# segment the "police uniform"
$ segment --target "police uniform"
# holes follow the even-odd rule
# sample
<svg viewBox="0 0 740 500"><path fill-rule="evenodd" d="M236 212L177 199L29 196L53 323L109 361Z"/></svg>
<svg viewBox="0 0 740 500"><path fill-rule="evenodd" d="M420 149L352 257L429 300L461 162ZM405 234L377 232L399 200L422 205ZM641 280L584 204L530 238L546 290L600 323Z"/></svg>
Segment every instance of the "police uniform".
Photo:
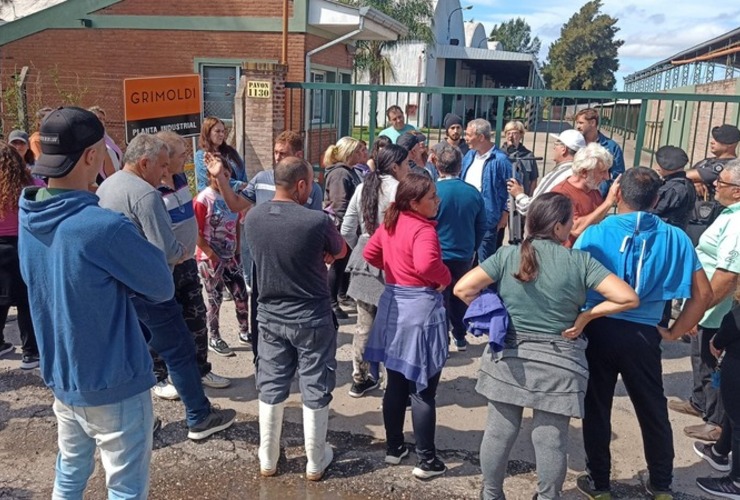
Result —
<svg viewBox="0 0 740 500"><path fill-rule="evenodd" d="M686 173L683 169L688 162L688 155L681 149L674 146L662 146L656 153L656 161L663 169L672 172L664 177L663 184L658 192L658 200L655 207L650 212L658 216L664 221L685 231L696 201L696 193L692 182L687 178Z"/></svg>

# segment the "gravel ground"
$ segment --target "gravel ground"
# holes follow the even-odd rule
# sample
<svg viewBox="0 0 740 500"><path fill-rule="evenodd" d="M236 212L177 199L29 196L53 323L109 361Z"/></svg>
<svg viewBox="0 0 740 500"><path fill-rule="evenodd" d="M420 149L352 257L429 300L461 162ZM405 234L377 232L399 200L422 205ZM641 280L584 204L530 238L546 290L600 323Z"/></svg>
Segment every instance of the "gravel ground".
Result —
<svg viewBox="0 0 740 500"><path fill-rule="evenodd" d="M163 428L155 434L150 499L228 499L233 498L337 500L382 499L477 499L480 486L478 450L485 420L485 402L473 391L478 361L484 341L473 339L467 353L453 353L443 375L438 397L438 448L449 469L446 475L424 482L412 478L413 457L396 467L385 465L380 390L358 400L347 396L351 370L351 320L342 326L339 340L337 382L330 420L329 442L335 447L335 460L323 480L317 484L304 481L305 457L303 450L300 403L295 384L287 406L278 476L260 479L257 457L258 436L256 395L251 352L240 346L233 358L210 357L216 373L232 378L231 388L207 391L213 402L239 411L235 426L200 443L188 441L181 403L154 399L155 413L163 420ZM19 369L20 357L19 353L0 358L0 498L26 499L51 497L56 453L56 421L51 409L52 397L35 371L25 372ZM615 397L613 425L613 497L625 499L646 498L637 476L645 468L639 431L630 403L621 384ZM682 428L697 421L689 416L671 414L676 450L674 491L676 500L692 500L704 498L694 484L695 477L711 474L711 469L692 453L690 440L683 435ZM526 413L521 434L512 453L506 487L508 500L530 500L535 491L534 454L529 436L530 414ZM690 366L686 344L665 345L664 364L666 394L670 397L685 397L690 389ZM579 421L571 422L569 467L563 499L583 498L575 488L575 476L585 468ZM222 331L233 347L237 347L233 303L225 302L222 312ZM88 485L86 499L100 499L106 496L103 470L99 463ZM8 340L19 343L12 309L5 333ZM414 442L408 416L406 442Z"/></svg>

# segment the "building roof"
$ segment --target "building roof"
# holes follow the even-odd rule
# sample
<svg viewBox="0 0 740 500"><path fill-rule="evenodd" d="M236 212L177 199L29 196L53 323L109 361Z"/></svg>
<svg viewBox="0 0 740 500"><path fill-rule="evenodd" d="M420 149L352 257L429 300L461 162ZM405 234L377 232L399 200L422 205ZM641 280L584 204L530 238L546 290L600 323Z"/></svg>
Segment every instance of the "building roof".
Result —
<svg viewBox="0 0 740 500"><path fill-rule="evenodd" d="M631 74L624 78L626 83L643 78L666 69L692 62L713 62L721 64L730 64L736 68L740 68L740 57L727 58L728 53L736 53L740 52L740 27L710 40L701 43L695 46L677 53L644 69Z"/></svg>

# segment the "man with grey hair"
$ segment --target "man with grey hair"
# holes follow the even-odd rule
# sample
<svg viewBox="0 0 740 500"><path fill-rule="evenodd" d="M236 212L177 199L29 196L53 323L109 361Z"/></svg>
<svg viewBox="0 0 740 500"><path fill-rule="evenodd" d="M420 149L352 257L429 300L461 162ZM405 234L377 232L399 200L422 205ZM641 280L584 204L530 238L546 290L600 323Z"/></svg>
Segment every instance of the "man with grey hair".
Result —
<svg viewBox="0 0 740 500"><path fill-rule="evenodd" d="M436 218L437 222L436 230L440 241L443 261L450 271L453 280L443 293L448 323L452 328L452 333L457 351L465 351L467 346L466 329L463 323L463 318L467 308L466 304L451 293L457 281L471 269L475 252L480 245L487 228L487 222L483 198L477 189L461 180L459 176L462 158L461 151L457 147L446 143L436 149L436 165L439 175L436 184L437 192L440 202Z"/></svg>
<svg viewBox="0 0 740 500"><path fill-rule="evenodd" d="M505 152L501 151L491 140L491 126L489 122L483 119L475 119L468 123L465 133L465 140L471 150L463 157L461 178L467 183L472 185L481 193L484 203L486 218L486 232L477 250L478 261L482 262L494 253L501 244L503 240L504 229L508 222L508 215L507 204L508 196L506 183L508 179L512 177L512 166Z"/></svg>
<svg viewBox="0 0 740 500"><path fill-rule="evenodd" d="M611 154L602 146L596 143L591 143L579 150L574 157L572 167L572 175L552 189L552 192L560 193L568 197L573 202L573 217L574 221L569 240L564 244L570 248L581 233L588 227L603 220L609 210L613 208L616 202L616 193L619 185L618 178L614 182L608 192L605 201L601 195L599 189L600 184L609 179L609 172L613 159Z"/></svg>
<svg viewBox="0 0 740 500"><path fill-rule="evenodd" d="M719 393L712 383L712 374L717 366L717 361L710 351L710 342L718 331L723 317L730 311L733 293L737 288L740 265L740 197L740 160L734 159L726 163L714 182L714 198L725 208L700 237L696 250L703 268L709 278L714 297L703 317L698 323L698 337L692 340L692 354L693 390L689 401L671 402L669 406L671 410L702 417L705 422L684 428L684 433L690 437L706 441L717 441L724 426L729 425ZM704 446L700 443L695 443L695 449Z"/></svg>
<svg viewBox="0 0 740 500"><path fill-rule="evenodd" d="M184 246L176 239L166 207L157 189L166 173L169 159L169 148L161 138L147 134L139 134L130 143L123 158L124 167L102 183L97 192L101 207L121 213L131 220L143 236L162 251L172 271L175 265L188 259ZM153 303L134 296L132 300L142 324L151 334L150 347L165 360L171 380L185 405L189 439L201 440L232 425L236 411L213 408L204 393L200 373L196 361L194 341L183 318L182 309L173 297L162 303Z"/></svg>
<svg viewBox="0 0 740 500"><path fill-rule="evenodd" d="M522 215L526 215L528 207L537 196L549 192L556 186L572 175L572 167L574 155L587 144L581 133L573 129L562 131L559 135L549 134L555 139L552 148L555 167L551 172L544 176L535 189L531 197L526 194L522 185L515 179L509 179L507 183L508 192L515 198L516 208Z"/></svg>

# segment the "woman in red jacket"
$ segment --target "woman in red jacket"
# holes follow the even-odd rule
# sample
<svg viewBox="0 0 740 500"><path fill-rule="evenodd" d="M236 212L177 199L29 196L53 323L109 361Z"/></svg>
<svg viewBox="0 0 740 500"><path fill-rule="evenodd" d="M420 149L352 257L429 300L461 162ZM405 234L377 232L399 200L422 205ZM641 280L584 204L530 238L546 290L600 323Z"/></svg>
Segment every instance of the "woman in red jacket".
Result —
<svg viewBox="0 0 740 500"><path fill-rule="evenodd" d="M399 183L395 199L386 212L384 224L374 232L362 254L370 264L385 271L386 283L365 353L365 359L372 362L383 362L387 370L387 386L383 401L383 413L387 444L386 463L397 464L410 453L402 438L407 399L411 398L413 427L416 441L417 464L412 474L421 479L428 479L446 472L445 464L436 456L435 439L436 413L435 399L436 390L448 351L446 317L441 292L451 281L450 272L442 261L440 245L435 229L436 223L430 219L436 215L439 203L434 182L426 175L411 173Z"/></svg>

